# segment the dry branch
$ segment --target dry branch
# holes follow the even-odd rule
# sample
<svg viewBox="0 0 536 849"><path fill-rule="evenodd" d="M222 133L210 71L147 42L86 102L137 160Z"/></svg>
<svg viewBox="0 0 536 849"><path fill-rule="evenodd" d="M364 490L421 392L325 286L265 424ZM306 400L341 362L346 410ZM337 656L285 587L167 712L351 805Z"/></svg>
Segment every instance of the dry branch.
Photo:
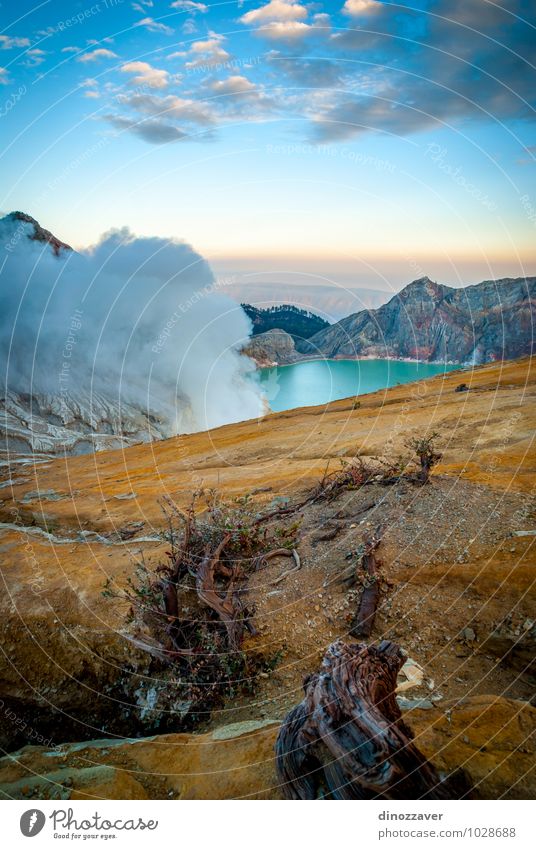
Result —
<svg viewBox="0 0 536 849"><path fill-rule="evenodd" d="M216 592L214 580L216 569L222 552L231 539L231 534L227 534L213 553L208 548L198 569L196 577L196 589L200 601L216 612L226 628L229 648L233 651L238 649L242 640L244 625L243 620L240 616L241 608L234 595L234 582L232 578L224 598Z"/></svg>
<svg viewBox="0 0 536 849"><path fill-rule="evenodd" d="M365 582L359 606L350 629L350 635L356 637L369 637L373 629L376 612L380 597L379 572L379 564L376 558L376 551L381 542L380 531L378 528L374 536L365 538L363 553L360 561L365 577Z"/></svg>
<svg viewBox="0 0 536 849"><path fill-rule="evenodd" d="M272 582L272 585L277 585L283 580L290 575L293 574L301 569L301 561L298 553L295 548L291 550L293 551L285 550L286 554L287 554L293 557L295 562L295 566L291 569L285 571L277 578Z"/></svg>

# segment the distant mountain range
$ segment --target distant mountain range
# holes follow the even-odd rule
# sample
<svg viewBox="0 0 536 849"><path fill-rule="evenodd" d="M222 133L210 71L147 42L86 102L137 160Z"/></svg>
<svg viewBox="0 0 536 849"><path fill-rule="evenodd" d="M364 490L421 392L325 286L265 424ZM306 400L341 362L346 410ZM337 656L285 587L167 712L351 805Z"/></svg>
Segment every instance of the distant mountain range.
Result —
<svg viewBox="0 0 536 849"><path fill-rule="evenodd" d="M290 303L320 315L331 323L362 309L375 309L388 301L394 290L384 290L354 286L337 282L323 285L306 282L292 282L292 275L284 282L273 280L259 282L252 276L245 281L231 282L223 275L225 290L234 300L247 303L259 308L263 308Z"/></svg>
<svg viewBox="0 0 536 849"><path fill-rule="evenodd" d="M494 360L514 358L534 353L536 277L495 280L457 289L436 283L426 277L414 281L378 309L357 312L320 331L308 339L297 340L294 346L280 334L275 338L267 334L256 337L250 354L255 356L255 348L269 351L274 361L282 364L315 357L350 359L355 358L396 358L476 364Z"/></svg>

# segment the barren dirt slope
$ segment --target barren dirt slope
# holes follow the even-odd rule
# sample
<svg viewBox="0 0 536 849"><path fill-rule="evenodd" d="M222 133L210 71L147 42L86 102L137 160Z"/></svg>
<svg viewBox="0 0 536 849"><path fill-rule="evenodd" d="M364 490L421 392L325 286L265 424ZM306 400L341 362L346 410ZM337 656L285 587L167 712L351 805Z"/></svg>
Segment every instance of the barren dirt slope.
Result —
<svg viewBox="0 0 536 849"><path fill-rule="evenodd" d="M209 720L212 728L240 720L281 718L301 697L301 677L316 668L327 643L345 635L360 593L340 581L348 552L356 549L366 530L381 524L385 530L380 552L383 564L381 605L372 639L393 638L425 669L425 679L405 694L407 711L437 708L466 697L495 696L526 701L534 690L528 662L534 647L534 441L536 370L531 359L489 365L363 396L357 409L353 399L269 416L212 431L95 455L6 466L1 500L2 642L7 654L0 672L2 698L22 723L1 715L4 745L11 749L46 733L55 744L68 740L99 738L109 717L129 710L107 697L120 677L138 675L136 710L141 710L148 691L143 658L125 637L126 606L101 595L106 578L123 587L141 551L149 564L156 564L166 548L157 535L165 527L159 501L165 495L184 505L198 486L216 487L230 497L251 492L260 505L292 498L314 484L325 470L358 453L394 457L404 452L406 438L437 431L442 458L428 487L374 485L344 494L328 505L313 505L303 511L300 544L302 571L274 584L289 562L275 559L249 581L259 635L247 638L246 650L265 657L272 668L262 675L253 694L232 699ZM129 733L124 718L115 733ZM466 383L469 391L455 392L460 383Z"/></svg>

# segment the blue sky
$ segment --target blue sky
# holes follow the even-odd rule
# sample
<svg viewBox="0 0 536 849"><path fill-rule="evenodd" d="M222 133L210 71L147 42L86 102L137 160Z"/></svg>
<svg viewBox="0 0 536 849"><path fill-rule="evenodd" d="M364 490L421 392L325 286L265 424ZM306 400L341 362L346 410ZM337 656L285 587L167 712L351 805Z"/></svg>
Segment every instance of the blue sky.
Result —
<svg viewBox="0 0 536 849"><path fill-rule="evenodd" d="M161 0L27 3L4 2L0 46L0 125L5 148L0 156L1 210L24 209L72 245L91 245L108 228L129 226L135 233L175 237L191 242L222 274L269 275L313 285L324 278L348 285L391 289L423 274L457 285L486 278L535 274L536 205L533 48L535 36L533 3L516 0L501 5L483 0L432 0L403 4L375 0L199 2Z"/></svg>

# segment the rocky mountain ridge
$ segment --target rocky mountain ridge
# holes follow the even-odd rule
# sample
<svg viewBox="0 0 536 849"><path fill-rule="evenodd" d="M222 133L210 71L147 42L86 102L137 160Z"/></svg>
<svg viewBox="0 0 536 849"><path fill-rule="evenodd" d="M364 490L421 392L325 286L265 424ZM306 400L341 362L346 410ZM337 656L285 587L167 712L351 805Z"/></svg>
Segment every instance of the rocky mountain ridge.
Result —
<svg viewBox="0 0 536 849"><path fill-rule="evenodd" d="M62 251L73 251L72 247L59 239L52 233L42 227L36 219L26 213L19 211L13 211L6 216L7 220L33 224L33 234L27 236L33 241L37 241L50 244L55 255L59 256Z"/></svg>
<svg viewBox="0 0 536 849"><path fill-rule="evenodd" d="M379 309L358 312L319 332L308 340L300 340L296 346L301 355L331 358L407 358L428 361L446 361L475 364L532 354L534 345L536 277L484 281L479 284L458 289L436 283L426 276L412 282Z"/></svg>

